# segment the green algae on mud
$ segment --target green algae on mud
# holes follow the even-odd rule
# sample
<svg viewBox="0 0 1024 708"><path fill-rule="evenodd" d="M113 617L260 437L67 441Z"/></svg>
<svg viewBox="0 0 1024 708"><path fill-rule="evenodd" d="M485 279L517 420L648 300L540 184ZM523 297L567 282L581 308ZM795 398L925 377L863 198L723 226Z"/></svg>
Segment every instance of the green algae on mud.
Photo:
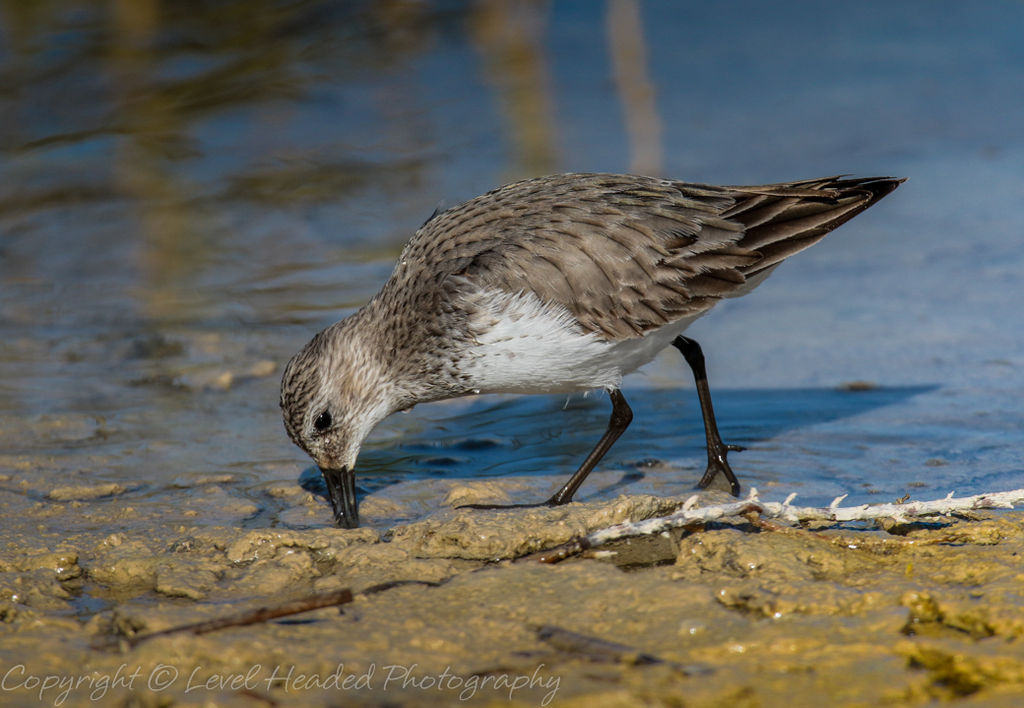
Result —
<svg viewBox="0 0 1024 708"><path fill-rule="evenodd" d="M373 529L256 529L180 526L155 534L77 532L52 543L21 532L7 536L0 562L0 607L5 703L89 705L99 696L117 705L251 705L256 698L305 705L408 703L443 705L453 703L581 704L804 705L826 698L839 705L922 705L938 699L968 698L989 705L1013 705L1024 685L1024 574L1018 564L1024 550L1024 515L1014 512L899 527L899 535L855 526L767 530L742 522L625 541L552 566L515 558L611 523L662 514L682 500L628 495L609 502L523 510L447 510L382 534ZM95 648L111 637L130 637L343 587L357 593L352 603L281 620L194 636L173 634L114 651ZM363 591L393 581L415 581L368 594Z"/></svg>

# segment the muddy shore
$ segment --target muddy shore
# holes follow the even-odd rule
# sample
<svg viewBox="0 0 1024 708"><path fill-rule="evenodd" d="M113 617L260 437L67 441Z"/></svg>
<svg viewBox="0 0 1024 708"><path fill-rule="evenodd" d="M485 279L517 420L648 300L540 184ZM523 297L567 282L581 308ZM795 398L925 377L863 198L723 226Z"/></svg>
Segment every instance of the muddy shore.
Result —
<svg viewBox="0 0 1024 708"><path fill-rule="evenodd" d="M523 556L615 522L666 513L682 499L624 496L608 502L576 503L562 509L447 510L389 529L276 529L177 525L162 534L8 534L0 558L0 607L4 705L78 705L189 706L449 704L588 705L813 705L919 705L954 699L977 705L1018 705L1024 686L1024 573L1024 513L988 513L882 530L856 526L766 530L744 521L626 542L548 566ZM276 620L195 635L184 633L137 640L148 633L343 588L354 591L353 602ZM303 490L290 493L291 516L324 514L324 502ZM440 483L453 501L488 493L488 483ZM50 499L28 511L42 522L62 506L88 502ZM131 511L108 503L103 513L120 516ZM216 498L218 485L212 480L201 492Z"/></svg>

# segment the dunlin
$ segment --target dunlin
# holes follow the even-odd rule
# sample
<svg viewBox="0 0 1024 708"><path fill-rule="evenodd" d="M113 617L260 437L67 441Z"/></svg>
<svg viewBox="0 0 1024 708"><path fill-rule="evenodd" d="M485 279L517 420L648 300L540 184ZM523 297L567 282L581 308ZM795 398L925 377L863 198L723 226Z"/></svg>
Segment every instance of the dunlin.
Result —
<svg viewBox="0 0 1024 708"><path fill-rule="evenodd" d="M351 528L359 525L353 469L364 437L386 416L420 403L483 393L560 393L603 389L609 392L613 410L606 432L578 469L545 504L565 505L630 422L633 415L620 389L623 377L646 363L670 343L682 352L694 375L706 431L708 466L698 485L706 487L720 473L737 495L740 488L726 455L739 447L723 443L716 427L701 346L680 333L723 298L741 296L763 281L780 262L809 246L895 189L902 179L833 177L759 186L712 186L630 175L567 174L517 181L431 217L406 245L389 280L375 297L356 313L320 332L288 363L283 376L280 401L288 436L314 459L324 475L337 524Z"/></svg>

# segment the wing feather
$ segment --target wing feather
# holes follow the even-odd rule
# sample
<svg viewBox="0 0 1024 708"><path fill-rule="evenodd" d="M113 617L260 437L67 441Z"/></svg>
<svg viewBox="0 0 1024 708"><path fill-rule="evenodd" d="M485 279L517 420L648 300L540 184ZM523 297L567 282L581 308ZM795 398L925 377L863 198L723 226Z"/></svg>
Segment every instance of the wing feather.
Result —
<svg viewBox="0 0 1024 708"><path fill-rule="evenodd" d="M672 321L703 313L722 298L745 293L781 261L806 248L895 189L902 180L890 178L856 178L830 177L775 185L719 187L628 175L570 174L526 180L503 187L432 217L406 246L395 272L379 297L394 300L420 288L471 287L534 292L544 301L560 304L572 313L582 329L612 340L632 338Z"/></svg>

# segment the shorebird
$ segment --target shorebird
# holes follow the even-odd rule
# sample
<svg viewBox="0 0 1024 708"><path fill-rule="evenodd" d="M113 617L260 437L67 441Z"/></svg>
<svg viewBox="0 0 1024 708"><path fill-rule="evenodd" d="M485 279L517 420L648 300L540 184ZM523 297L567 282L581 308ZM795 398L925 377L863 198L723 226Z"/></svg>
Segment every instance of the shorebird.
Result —
<svg viewBox="0 0 1024 708"><path fill-rule="evenodd" d="M568 504L586 477L628 426L633 414L620 388L624 376L650 361L670 343L682 353L694 376L705 428L708 465L698 485L705 488L721 473L736 496L741 489L726 456L741 447L723 443L717 429L701 347L681 333L721 299L744 295L761 282L785 259L806 248L895 189L903 179L832 177L758 186L714 186L632 175L574 173L527 179L497 189L428 218L405 247L389 280L371 301L349 317L320 331L284 368L280 399L286 430L292 440L315 460L325 479L336 522L349 529L359 526L354 469L363 439L386 416L424 402L485 393L562 393L604 389L610 393L612 411L607 430L574 474L545 504Z"/></svg>

